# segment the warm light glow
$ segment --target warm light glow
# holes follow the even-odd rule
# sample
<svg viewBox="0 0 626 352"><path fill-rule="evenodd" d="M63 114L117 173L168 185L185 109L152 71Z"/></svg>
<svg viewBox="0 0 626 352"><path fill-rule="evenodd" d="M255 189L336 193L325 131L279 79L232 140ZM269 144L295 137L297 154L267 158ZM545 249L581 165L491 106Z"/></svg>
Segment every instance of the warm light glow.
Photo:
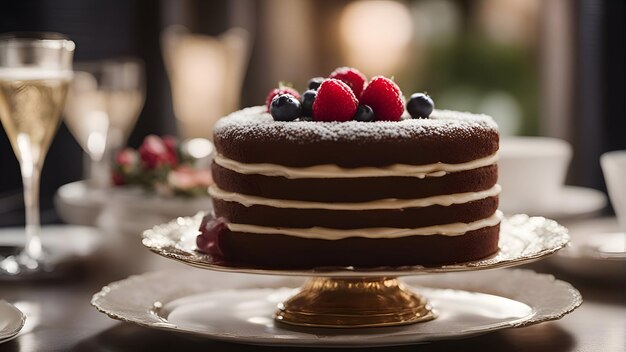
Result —
<svg viewBox="0 0 626 352"><path fill-rule="evenodd" d="M212 143L209 140L201 138L195 138L188 140L185 144L185 148L188 154L193 157L197 159L201 159L207 157L212 153L214 148Z"/></svg>
<svg viewBox="0 0 626 352"><path fill-rule="evenodd" d="M368 75L379 74L389 75L397 69L405 56L405 52L411 42L413 25L409 9L402 3L391 1L357 1L346 6L340 18L340 31L341 37L346 47L347 58L351 66L358 67Z"/></svg>
<svg viewBox="0 0 626 352"><path fill-rule="evenodd" d="M212 138L212 127L216 120L228 113L239 108L239 95L247 62L248 42L248 34L245 30L236 28L229 30L217 37L193 34L183 27L174 26L166 29L163 35L163 51L167 70L171 85L174 112L178 122L179 133L185 138L192 138L199 137Z"/></svg>
<svg viewBox="0 0 626 352"><path fill-rule="evenodd" d="M487 37L499 43L517 45L521 44L530 45L534 42L536 38L537 18L541 2L538 0L483 0L480 4L476 13L479 23Z"/></svg>
<svg viewBox="0 0 626 352"><path fill-rule="evenodd" d="M83 133L87 135L87 146L88 152L94 161L100 161L104 153L106 146L109 123L109 116L104 112L95 110L88 113L88 116L84 116L86 120L83 126L84 130Z"/></svg>

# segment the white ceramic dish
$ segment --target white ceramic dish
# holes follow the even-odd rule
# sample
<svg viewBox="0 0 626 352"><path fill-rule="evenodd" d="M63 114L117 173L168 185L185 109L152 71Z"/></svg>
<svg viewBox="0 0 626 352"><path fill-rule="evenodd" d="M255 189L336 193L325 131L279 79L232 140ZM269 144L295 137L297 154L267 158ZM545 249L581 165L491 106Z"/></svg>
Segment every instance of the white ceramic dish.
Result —
<svg viewBox="0 0 626 352"><path fill-rule="evenodd" d="M608 280L623 280L626 276L626 233L619 231L616 218L599 218L575 224L569 226L572 240L570 246L549 258L547 262L562 271L572 274L592 278Z"/></svg>
<svg viewBox="0 0 626 352"><path fill-rule="evenodd" d="M502 221L500 235L499 252L488 258L466 263L431 267L415 266L396 267L362 268L349 267L317 268L298 270L270 270L231 263L225 263L210 256L196 251L195 241L203 214L199 213L195 217L180 218L154 228L143 233L143 244L157 254L194 266L211 270L276 275L317 276L346 277L363 277L400 276L459 271L469 271L512 266L530 262L551 254L564 247L569 241L567 230L554 221L540 217L530 217L522 214L513 216Z"/></svg>
<svg viewBox="0 0 626 352"><path fill-rule="evenodd" d="M87 180L82 180L63 185L57 191L54 198L55 209L63 221L69 224L88 226L95 226L97 218L105 204L108 194L106 191L95 189L89 186Z"/></svg>
<svg viewBox="0 0 626 352"><path fill-rule="evenodd" d="M556 138L540 137L503 137L500 142L500 147L498 153L498 183L503 187L500 196L500 208L520 207L514 211L526 213L526 209L539 205L548 204L557 196L564 182L569 163L572 156L572 146L567 142Z"/></svg>
<svg viewBox="0 0 626 352"><path fill-rule="evenodd" d="M0 300L0 344L9 341L15 337L21 330L24 326L26 320L26 316L18 309L15 306L4 300Z"/></svg>
<svg viewBox="0 0 626 352"><path fill-rule="evenodd" d="M570 186L563 186L557 195L550 201L534 205L518 206L501 204L500 208L506 214L524 213L533 216L541 215L550 218L559 220L592 215L607 207L607 197L603 192L589 188Z"/></svg>
<svg viewBox="0 0 626 352"><path fill-rule="evenodd" d="M609 193L610 198L618 220L620 223L620 229L622 232L626 232L626 180L624 176L626 175L626 150L622 150L620 151L614 151L606 153L601 156L601 164L604 176Z"/></svg>
<svg viewBox="0 0 626 352"><path fill-rule="evenodd" d="M115 232L139 236L147 228L180 216L190 216L200 211L212 211L212 202L210 196L193 198L177 197L165 197L147 193L138 187L117 187L110 192L110 196L96 222L99 227L109 232Z"/></svg>
<svg viewBox="0 0 626 352"><path fill-rule="evenodd" d="M192 198L178 197L164 197L147 193L138 187L115 187L104 190L95 189L89 186L87 181L83 180L64 185L59 188L54 199L56 210L63 221L69 224L88 226L96 226L112 232L140 234L146 229L156 224L165 222L178 216L189 216L201 211L210 211L213 205L209 196Z"/></svg>
<svg viewBox="0 0 626 352"><path fill-rule="evenodd" d="M107 286L94 296L91 303L97 309L113 318L153 328L191 334L196 336L232 342L263 345L314 347L366 347L410 344L438 340L462 338L486 333L506 328L526 326L560 318L580 305L582 301L579 292L566 282L557 280L552 276L524 270L498 270L483 272L453 273L404 279L404 282L427 297L439 315L437 319L428 322L396 327L340 330L308 328L294 329L275 323L272 316L278 302L286 298L302 283L302 279L295 278L185 270L174 272L159 272L134 276Z"/></svg>

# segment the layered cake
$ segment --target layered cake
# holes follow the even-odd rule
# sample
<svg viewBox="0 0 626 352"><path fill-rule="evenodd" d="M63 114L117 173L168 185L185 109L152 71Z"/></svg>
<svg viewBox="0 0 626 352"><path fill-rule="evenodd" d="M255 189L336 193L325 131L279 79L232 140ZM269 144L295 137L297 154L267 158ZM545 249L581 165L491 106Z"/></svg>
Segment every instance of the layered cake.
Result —
<svg viewBox="0 0 626 352"><path fill-rule="evenodd" d="M279 93L265 106L247 108L220 119L214 129L214 142L217 150L212 167L215 184L209 190L214 202L214 215L204 220L197 240L199 250L238 263L274 268L306 268L328 266L353 266L358 267L449 264L474 260L492 255L497 251L501 214L498 210L497 155L499 136L496 125L489 116L443 110L433 110L431 99L421 94L413 95L405 107L399 88L388 79L382 84L374 79L358 93L350 84L337 83L342 80L329 78L316 87L313 104L307 109L304 98L290 93ZM332 97L353 94L354 102L327 98L332 93ZM291 105L287 111L276 109L281 98Z"/></svg>

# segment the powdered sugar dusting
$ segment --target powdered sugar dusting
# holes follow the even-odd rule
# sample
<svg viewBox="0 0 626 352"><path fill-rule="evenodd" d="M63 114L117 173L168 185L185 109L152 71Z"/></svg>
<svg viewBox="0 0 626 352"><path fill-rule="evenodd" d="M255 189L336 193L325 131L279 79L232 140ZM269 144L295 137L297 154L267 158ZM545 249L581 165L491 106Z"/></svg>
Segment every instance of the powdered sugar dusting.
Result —
<svg viewBox="0 0 626 352"><path fill-rule="evenodd" d="M447 136L468 137L474 134L490 131L497 131L497 126L491 116L446 110L435 110L429 119L410 119L406 113L401 121L388 121L366 122L353 121L343 122L320 122L300 121L284 122L274 121L270 114L266 112L264 106L254 106L235 112L219 120L214 129L215 134L226 140L236 141L241 138L246 139L271 135L273 139L295 142L302 141L308 143L319 141L350 141L402 139L408 139L426 136Z"/></svg>

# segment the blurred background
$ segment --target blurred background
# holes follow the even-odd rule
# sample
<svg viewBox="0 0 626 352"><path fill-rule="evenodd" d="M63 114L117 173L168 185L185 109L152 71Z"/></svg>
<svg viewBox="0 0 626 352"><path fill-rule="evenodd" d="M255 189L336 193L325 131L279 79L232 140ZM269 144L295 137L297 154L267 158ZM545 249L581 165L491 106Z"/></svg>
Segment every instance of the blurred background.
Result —
<svg viewBox="0 0 626 352"><path fill-rule="evenodd" d="M573 145L574 153L566 183L605 190L599 159L602 152L626 148L624 1L608 0L423 0L401 1L292 0L157 0L23 0L0 2L0 32L21 31L52 31L64 33L76 43L75 61L87 61L129 56L139 57L145 66L145 103L127 143L136 148L147 134L170 134L182 137L210 137L212 121L239 107L263 104L268 91L280 81L288 81L301 91L310 77L328 75L336 66L355 66L369 77L378 74L393 76L407 96L416 91L426 91L434 98L437 107L486 113L495 117L504 135L550 136L565 139ZM83 151L63 123L55 137L44 165L41 191L42 223L59 222L53 207L53 194L62 185L83 178ZM4 131L0 131L0 226L23 224L22 188L18 164Z"/></svg>

